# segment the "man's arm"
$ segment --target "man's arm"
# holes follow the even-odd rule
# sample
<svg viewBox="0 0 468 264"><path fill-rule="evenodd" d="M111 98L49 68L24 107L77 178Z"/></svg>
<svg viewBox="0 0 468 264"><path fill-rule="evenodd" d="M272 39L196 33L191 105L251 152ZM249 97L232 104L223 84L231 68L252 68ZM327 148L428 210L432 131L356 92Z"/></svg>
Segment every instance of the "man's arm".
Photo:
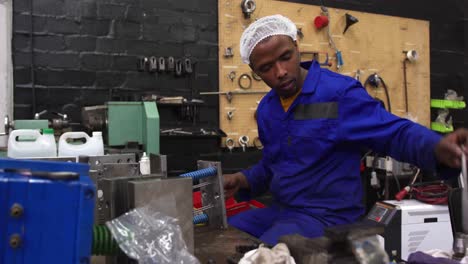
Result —
<svg viewBox="0 0 468 264"><path fill-rule="evenodd" d="M434 171L436 169L437 161L435 153L436 147L442 139L440 135L420 125L409 120L398 117L388 112L381 106L379 102L370 97L360 83L356 81L352 81L350 87L347 88L339 101L339 139L345 142L350 142L365 145L382 154L389 155L396 159L414 164L423 169Z"/></svg>
<svg viewBox="0 0 468 264"><path fill-rule="evenodd" d="M269 188L272 176L272 172L269 168L269 151L268 142L265 141L265 134L263 121L259 111L257 116L258 132L260 141L264 144L262 159L258 163L251 167L240 172L233 174L224 175L224 187L226 196L229 197L235 194L239 189L243 189L249 192L249 196L254 196L259 195L267 191ZM259 105L260 110L261 105Z"/></svg>
<svg viewBox="0 0 468 264"><path fill-rule="evenodd" d="M458 129L444 137L437 145L435 149L435 154L438 161L447 166L453 168L461 168L461 158L463 150L468 157L468 129L462 128L463 129Z"/></svg>

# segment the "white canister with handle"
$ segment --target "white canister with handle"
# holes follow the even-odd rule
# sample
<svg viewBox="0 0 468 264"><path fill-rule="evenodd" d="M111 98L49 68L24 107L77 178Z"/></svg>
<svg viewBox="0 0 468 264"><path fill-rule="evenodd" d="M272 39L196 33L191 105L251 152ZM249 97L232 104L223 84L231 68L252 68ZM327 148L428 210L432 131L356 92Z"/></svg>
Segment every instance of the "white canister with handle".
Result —
<svg viewBox="0 0 468 264"><path fill-rule="evenodd" d="M57 146L55 140L54 133L54 129L43 129L43 135L38 130L32 129L17 129L19 130L14 130L10 133L8 143L7 156L11 158L32 158L53 157L57 157Z"/></svg>
<svg viewBox="0 0 468 264"><path fill-rule="evenodd" d="M89 137L87 133L78 131L79 132L67 132L61 135L58 146L58 157L77 157L81 155L92 156L99 156L104 155L104 146L102 137L102 133L98 131L92 133L92 137ZM84 139L84 142L76 141L79 139Z"/></svg>

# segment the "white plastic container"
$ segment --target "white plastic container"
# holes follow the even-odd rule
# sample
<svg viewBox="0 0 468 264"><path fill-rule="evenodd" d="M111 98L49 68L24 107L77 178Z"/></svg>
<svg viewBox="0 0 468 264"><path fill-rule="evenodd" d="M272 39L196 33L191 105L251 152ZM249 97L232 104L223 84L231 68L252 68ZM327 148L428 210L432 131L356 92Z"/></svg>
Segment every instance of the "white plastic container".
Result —
<svg viewBox="0 0 468 264"><path fill-rule="evenodd" d="M77 157L81 155L92 156L97 156L104 155L104 146L101 132L93 132L90 138L87 133L83 132L67 132L62 134L59 140L58 149L58 157ZM82 139L83 137L86 141L81 144L76 144L76 142L70 143L66 140L73 139Z"/></svg>
<svg viewBox="0 0 468 264"><path fill-rule="evenodd" d="M38 130L30 129L20 129L18 130L14 130L10 133L9 137L8 144L7 156L13 158L32 158L53 157L57 157L57 147L54 136L54 129L43 129L43 135ZM22 140L19 138L25 138L28 140Z"/></svg>
<svg viewBox="0 0 468 264"><path fill-rule="evenodd" d="M143 152L143 154L141 158L140 159L139 163L140 167L140 171L141 175L149 175L151 173L150 164L150 160L148 156L147 157L146 152Z"/></svg>

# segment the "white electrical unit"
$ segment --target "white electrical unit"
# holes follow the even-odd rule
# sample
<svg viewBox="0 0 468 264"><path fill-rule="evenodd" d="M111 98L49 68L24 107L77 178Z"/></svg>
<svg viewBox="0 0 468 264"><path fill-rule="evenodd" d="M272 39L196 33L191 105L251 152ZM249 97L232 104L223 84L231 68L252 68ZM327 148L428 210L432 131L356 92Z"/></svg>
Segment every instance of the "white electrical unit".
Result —
<svg viewBox="0 0 468 264"><path fill-rule="evenodd" d="M434 205L423 203L417 200L404 200L400 201L390 200L381 202L377 202L367 215L366 220L380 224L385 225L384 240L384 247L387 253L392 259L395 257L406 260L410 254L419 251L425 251L433 249L440 249L449 252L452 250L452 244L453 238L449 212L447 205Z"/></svg>
<svg viewBox="0 0 468 264"><path fill-rule="evenodd" d="M388 156L384 157L377 157L377 161L376 159L374 163L375 156L370 155L366 157L366 167L386 171L387 173L391 173L396 176L407 176L414 175L415 171L415 167L411 164L398 161Z"/></svg>

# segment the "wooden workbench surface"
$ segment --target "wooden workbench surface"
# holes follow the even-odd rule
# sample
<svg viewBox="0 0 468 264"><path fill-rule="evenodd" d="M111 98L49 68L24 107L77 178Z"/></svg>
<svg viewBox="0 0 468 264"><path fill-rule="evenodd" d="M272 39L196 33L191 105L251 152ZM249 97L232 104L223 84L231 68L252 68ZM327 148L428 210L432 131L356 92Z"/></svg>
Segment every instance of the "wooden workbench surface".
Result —
<svg viewBox="0 0 468 264"><path fill-rule="evenodd" d="M213 263L221 264L228 263L226 258L233 257L239 257L239 254L236 254L236 246L241 245L248 245L259 244L260 241L246 233L238 230L232 227L228 227L226 230L214 229L207 227L196 227L194 232L195 250L195 256L199 259L202 264L208 263L210 259L214 261Z"/></svg>

